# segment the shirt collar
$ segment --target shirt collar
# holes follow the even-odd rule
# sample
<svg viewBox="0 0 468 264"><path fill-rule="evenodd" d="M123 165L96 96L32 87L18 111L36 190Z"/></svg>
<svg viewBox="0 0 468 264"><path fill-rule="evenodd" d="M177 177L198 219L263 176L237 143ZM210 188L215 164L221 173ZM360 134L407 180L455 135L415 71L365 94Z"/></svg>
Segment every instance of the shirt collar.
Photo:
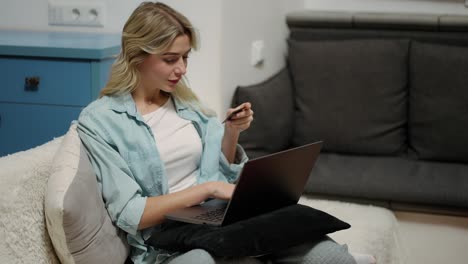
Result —
<svg viewBox="0 0 468 264"><path fill-rule="evenodd" d="M126 112L132 116L136 116L137 112L138 112L136 106L136 105L130 93L124 93L124 94L113 96L109 96L110 103L109 104L110 109L119 112Z"/></svg>
<svg viewBox="0 0 468 264"><path fill-rule="evenodd" d="M186 104L183 103L180 99L175 97L170 97L173 98L173 103L174 101L175 108L177 111L178 112L183 111L181 110L186 110L188 108Z"/></svg>
<svg viewBox="0 0 468 264"><path fill-rule="evenodd" d="M109 107L113 110L119 112L127 112L128 114L136 117L138 112L137 109L136 105L131 95L132 94L127 92L123 94L115 96L109 96L110 102ZM175 109L179 112L187 109L189 107L185 104L179 99L175 97L171 97L174 103Z"/></svg>

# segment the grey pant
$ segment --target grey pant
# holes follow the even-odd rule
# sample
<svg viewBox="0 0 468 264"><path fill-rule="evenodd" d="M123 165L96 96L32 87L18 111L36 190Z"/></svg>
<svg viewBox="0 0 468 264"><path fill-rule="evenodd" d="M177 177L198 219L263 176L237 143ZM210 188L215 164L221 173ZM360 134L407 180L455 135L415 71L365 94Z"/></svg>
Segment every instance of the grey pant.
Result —
<svg viewBox="0 0 468 264"><path fill-rule="evenodd" d="M201 249L195 249L171 259L166 262L168 264L183 264L187 263L194 264L235 264L233 263L246 264L273 263L302 264L356 264L355 260L349 253L346 245L340 245L328 238L327 238L314 242L308 243L258 258L243 258L229 259L215 258L206 251Z"/></svg>

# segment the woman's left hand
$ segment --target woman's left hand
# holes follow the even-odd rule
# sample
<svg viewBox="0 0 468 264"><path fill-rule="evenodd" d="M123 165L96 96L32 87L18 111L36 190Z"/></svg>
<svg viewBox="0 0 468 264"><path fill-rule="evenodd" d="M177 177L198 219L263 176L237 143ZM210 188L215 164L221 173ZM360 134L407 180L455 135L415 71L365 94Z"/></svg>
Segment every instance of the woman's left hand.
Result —
<svg viewBox="0 0 468 264"><path fill-rule="evenodd" d="M227 117L228 116L237 110L241 109L243 110L236 114L226 121L225 126L226 130L239 133L249 128L251 123L253 120L253 115L254 113L251 108L251 104L248 102L246 102L234 108L229 109L227 113Z"/></svg>

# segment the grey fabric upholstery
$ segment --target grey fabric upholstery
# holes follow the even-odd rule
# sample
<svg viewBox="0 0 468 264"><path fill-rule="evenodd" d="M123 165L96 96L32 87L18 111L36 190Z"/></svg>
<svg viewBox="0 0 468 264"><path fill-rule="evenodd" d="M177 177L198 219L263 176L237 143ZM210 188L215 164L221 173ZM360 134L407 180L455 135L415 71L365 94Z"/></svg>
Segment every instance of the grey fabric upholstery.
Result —
<svg viewBox="0 0 468 264"><path fill-rule="evenodd" d="M95 175L83 146L80 144L80 159L76 174L64 198L64 205L63 224L65 228L68 246L73 256L75 263L89 263L122 262L126 259L129 249L125 236L112 222L105 207L100 193Z"/></svg>
<svg viewBox="0 0 468 264"><path fill-rule="evenodd" d="M468 31L468 17L460 15L434 14L401 13L365 12L347 12L333 11L303 10L289 13L286 18L286 22L290 28L345 28L368 29L406 30L417 31L415 30L428 31Z"/></svg>
<svg viewBox="0 0 468 264"><path fill-rule="evenodd" d="M443 161L468 162L468 47L460 47L414 42L411 48L410 71L412 78L410 89L409 141L418 158Z"/></svg>
<svg viewBox="0 0 468 264"><path fill-rule="evenodd" d="M468 18L467 16L457 15L443 15L439 17L439 26L441 30L454 31L468 31Z"/></svg>
<svg viewBox="0 0 468 264"><path fill-rule="evenodd" d="M354 26L358 28L367 28L400 29L404 29L409 28L413 29L430 30L437 30L438 26L438 15L422 14L400 13L363 13L355 13L353 17Z"/></svg>
<svg viewBox="0 0 468 264"><path fill-rule="evenodd" d="M124 263L129 253L129 246L124 233L112 223L104 204L94 171L76 130L76 124L72 124L68 132L64 137L52 163L51 174L48 181L45 202L45 213L47 225L47 230L53 243L57 255L62 263Z"/></svg>
<svg viewBox="0 0 468 264"><path fill-rule="evenodd" d="M337 27L335 26L344 27L352 27L353 19L352 13L342 12L319 12L311 10L306 10L302 11L298 11L288 14L286 19L288 24L300 27L307 27L311 26L316 27Z"/></svg>
<svg viewBox="0 0 468 264"><path fill-rule="evenodd" d="M316 28L293 28L291 31L290 38L299 41L327 40L374 39L392 39L413 40L425 42L437 43L445 45L468 45L468 34L465 32L446 32L442 34L439 32L404 30L389 30L367 29L350 29L336 28L332 29Z"/></svg>
<svg viewBox="0 0 468 264"><path fill-rule="evenodd" d="M451 163L418 161L399 157L388 157L345 155L326 153L321 153L307 184L305 192L310 193L346 196L381 200L386 201L411 202L411 203L464 208L468 208L468 179L467 175L468 165Z"/></svg>
<svg viewBox="0 0 468 264"><path fill-rule="evenodd" d="M407 60L408 42L396 40L345 40L341 41L314 41L302 42L290 41L289 58L289 63L296 90L296 102L295 131L293 139L293 145L298 146L321 140L325 141L323 150L340 153L371 154L387 155L400 153L406 150L405 142L406 130L406 110Z"/></svg>
<svg viewBox="0 0 468 264"><path fill-rule="evenodd" d="M254 113L254 120L251 124L250 128L242 133L238 142L244 147L252 151L258 151L262 155L282 150L286 148L290 145L290 141L293 131L294 114L293 97L293 91L289 74L287 69L283 69L274 76L262 83L252 86L238 87L234 96L232 104L234 106L238 105L244 102L251 102ZM258 122L255 120L269 120L266 122Z"/></svg>

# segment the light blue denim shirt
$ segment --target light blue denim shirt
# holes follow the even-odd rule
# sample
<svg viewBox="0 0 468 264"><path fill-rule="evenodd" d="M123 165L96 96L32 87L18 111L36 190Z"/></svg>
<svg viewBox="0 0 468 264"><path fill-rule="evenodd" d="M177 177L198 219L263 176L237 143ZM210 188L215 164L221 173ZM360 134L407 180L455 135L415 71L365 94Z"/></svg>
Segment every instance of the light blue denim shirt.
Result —
<svg viewBox="0 0 468 264"><path fill-rule="evenodd" d="M134 263L160 263L173 253L151 247L144 244L144 240L148 239L151 234L152 228L141 230L137 229L145 207L147 197L168 194L168 182L165 172L164 165L160 157L151 128L147 126L137 108L131 95L127 93L119 96L105 96L91 103L81 112L78 122L78 132L82 142L85 147L96 174L107 210L114 224L127 233L127 240L131 247L131 256ZM221 146L224 128L215 117L208 117L198 111L193 111L177 99L173 99L177 113L180 117L191 121L199 134L203 147L203 151L197 172L197 183L216 181L234 182L238 177L247 157L242 149L238 144L235 162L230 165L221 150Z"/></svg>

